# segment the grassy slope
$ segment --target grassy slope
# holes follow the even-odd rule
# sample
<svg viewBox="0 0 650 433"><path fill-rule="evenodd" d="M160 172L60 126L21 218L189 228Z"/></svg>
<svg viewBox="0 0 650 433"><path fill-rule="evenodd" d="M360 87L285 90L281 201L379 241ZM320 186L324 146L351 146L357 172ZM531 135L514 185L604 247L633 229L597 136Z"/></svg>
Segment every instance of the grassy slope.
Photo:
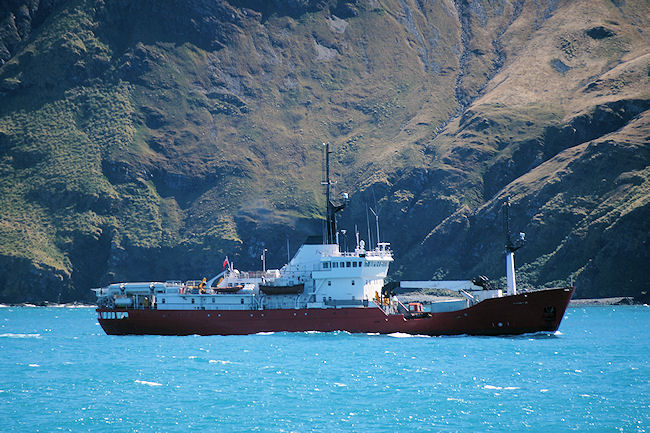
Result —
<svg viewBox="0 0 650 433"><path fill-rule="evenodd" d="M479 174L474 189L479 203L487 200L487 205L461 207L442 224L435 225L422 245L408 257L407 262L428 249L439 248L439 253L428 256L428 270L420 274L428 278L438 269L454 278L482 273L497 277L503 274L501 222L498 211L505 196L511 196L516 207L515 226L528 233L529 245L518 253L521 270L520 281L526 286L567 284L570 275L576 279L579 296L600 296L619 293L633 294L649 286L643 270L648 257L646 169L648 162L647 110L650 104L649 67L646 4L629 2L620 10L608 2L585 5L579 2L570 2L563 5L528 38L524 47L509 44L511 60L488 84L483 95L432 144L446 153L454 166L461 166L470 155L479 163L473 166ZM504 37L520 42L519 28L529 28L516 20ZM590 37L588 31L600 25L612 31L612 35L602 39ZM553 67L555 59L572 68L563 74ZM406 264L404 273L414 272Z"/></svg>
<svg viewBox="0 0 650 433"><path fill-rule="evenodd" d="M641 107L610 105L622 100L647 100L647 5L628 2L620 9L607 2L536 3L496 8L484 3L455 7L445 2L386 1L378 5L362 3L359 16L341 20L321 10L292 16L277 12L269 16L223 5L214 27L228 29L224 45L209 46L182 28L160 28L169 18L106 9L90 0L62 2L11 61L0 68L0 87L5 91L0 109L0 239L4 300L79 299L89 286L121 279L184 278L213 272L224 253L245 267L255 266L260 248L272 246L271 265L281 265L287 236L294 248L305 234L319 230L318 220L323 201L319 189L321 141L334 142L337 190L359 191L342 221L349 226L365 222L365 202L379 208L382 221L392 221L383 231L404 259L396 264L396 277L465 276L467 270L500 275L499 237L481 230L495 215L494 197L503 197L505 185L520 185L516 203L540 202L535 213L516 219L546 243L522 250L523 280L535 285L592 273L586 260L591 256L614 276L616 265L599 245L564 269L553 267L579 232L593 240L596 216L616 210L625 216L610 222L612 236L637 231L639 216L648 215L643 193L648 173L641 167L612 170L618 183L595 195L570 176L558 176L558 192L537 191L526 176L543 177L538 171L562 172L553 160L601 135L586 136L598 114L606 125L621 123L608 139L631 145L644 137L645 116L623 128ZM616 35L595 40L584 31L602 24ZM604 286L592 278L583 282L594 294ZM572 155L574 166L588 166L589 158ZM572 69L563 74L554 69L557 59ZM605 209L599 202L611 195L617 204ZM614 250L642 248L637 240ZM458 118L459 107L475 99ZM620 152L601 152L617 160Z"/></svg>

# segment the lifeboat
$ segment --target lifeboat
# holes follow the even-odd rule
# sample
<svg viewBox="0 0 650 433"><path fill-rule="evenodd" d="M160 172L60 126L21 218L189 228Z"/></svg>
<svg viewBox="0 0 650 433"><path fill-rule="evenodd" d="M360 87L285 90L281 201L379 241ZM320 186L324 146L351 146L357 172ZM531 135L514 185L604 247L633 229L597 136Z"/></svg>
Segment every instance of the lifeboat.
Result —
<svg viewBox="0 0 650 433"><path fill-rule="evenodd" d="M259 287L260 291L268 295L298 294L304 292L304 282L299 284L287 285L266 285L260 284Z"/></svg>

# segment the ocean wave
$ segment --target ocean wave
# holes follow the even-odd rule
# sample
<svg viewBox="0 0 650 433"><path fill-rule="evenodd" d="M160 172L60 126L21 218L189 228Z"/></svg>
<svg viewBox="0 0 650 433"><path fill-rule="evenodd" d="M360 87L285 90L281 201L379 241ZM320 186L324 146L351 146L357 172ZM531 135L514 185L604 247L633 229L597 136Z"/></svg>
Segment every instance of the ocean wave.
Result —
<svg viewBox="0 0 650 433"><path fill-rule="evenodd" d="M24 338L34 338L38 339L42 338L40 334L32 334L12 333L7 333L3 334L0 334L0 338L15 338L19 339Z"/></svg>
<svg viewBox="0 0 650 433"><path fill-rule="evenodd" d="M157 382L147 381L139 380L135 380L135 383L138 383L143 385L152 386L162 386L162 384Z"/></svg>
<svg viewBox="0 0 650 433"><path fill-rule="evenodd" d="M69 304L63 303L61 304L48 304L48 307L63 308L68 308L72 309L79 308L97 308L97 305L89 304L85 304L71 303Z"/></svg>
<svg viewBox="0 0 650 433"><path fill-rule="evenodd" d="M431 337L427 335L415 334L410 334L398 332L394 333L387 334L387 336L397 338L429 338Z"/></svg>
<svg viewBox="0 0 650 433"><path fill-rule="evenodd" d="M483 386L484 389L497 390L514 390L521 389L518 387L511 386L503 387L499 386L495 386L487 384Z"/></svg>
<svg viewBox="0 0 650 433"><path fill-rule="evenodd" d="M232 362L231 361L223 360L215 360L211 359L210 361L209 359L209 363L213 364L217 364L218 363L224 365L228 364L232 364Z"/></svg>

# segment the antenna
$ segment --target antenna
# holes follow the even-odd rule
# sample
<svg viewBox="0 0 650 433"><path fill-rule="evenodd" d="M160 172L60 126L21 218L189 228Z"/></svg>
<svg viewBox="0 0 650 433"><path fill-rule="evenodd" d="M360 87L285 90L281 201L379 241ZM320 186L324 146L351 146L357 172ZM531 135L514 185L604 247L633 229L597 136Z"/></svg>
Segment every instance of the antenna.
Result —
<svg viewBox="0 0 650 433"><path fill-rule="evenodd" d="M359 249L359 234L358 229L356 224L355 223L355 228L356 244L356 249Z"/></svg>
<svg viewBox="0 0 650 433"><path fill-rule="evenodd" d="M377 239L377 246L379 246L380 239L379 230L378 216L376 212L372 209L374 208L369 208L375 217L376 221Z"/></svg>
<svg viewBox="0 0 650 433"><path fill-rule="evenodd" d="M369 220L368 207L366 203L366 208L367 226L368 238L368 242L369 248L372 244L371 233Z"/></svg>
<svg viewBox="0 0 650 433"><path fill-rule="evenodd" d="M286 239L287 253L287 263L291 262L290 261L290 251L289 238L287 235Z"/></svg>

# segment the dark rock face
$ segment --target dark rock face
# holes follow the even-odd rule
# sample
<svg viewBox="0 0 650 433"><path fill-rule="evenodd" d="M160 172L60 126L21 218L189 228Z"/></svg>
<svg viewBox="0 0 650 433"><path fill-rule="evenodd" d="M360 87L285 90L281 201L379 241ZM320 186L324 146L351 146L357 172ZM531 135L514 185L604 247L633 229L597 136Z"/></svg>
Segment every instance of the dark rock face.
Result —
<svg viewBox="0 0 650 433"><path fill-rule="evenodd" d="M602 39L611 37L615 36L615 32L609 29L602 26L598 26L590 29L586 31L586 34L590 37L594 39Z"/></svg>
<svg viewBox="0 0 650 433"><path fill-rule="evenodd" d="M158 2L153 0L147 0L134 2L129 0L108 0L100 12L100 18L102 25L102 31L125 44L130 44L138 41L146 43L167 41L172 42L185 41L207 50L217 50L222 48L240 31L242 11L226 2L217 2L206 0ZM141 58L147 54L142 52L143 47L136 55Z"/></svg>
<svg viewBox="0 0 650 433"><path fill-rule="evenodd" d="M20 44L29 37L33 29L37 28L49 14L58 2L57 0L7 0L0 3L0 66L7 62L15 53Z"/></svg>

